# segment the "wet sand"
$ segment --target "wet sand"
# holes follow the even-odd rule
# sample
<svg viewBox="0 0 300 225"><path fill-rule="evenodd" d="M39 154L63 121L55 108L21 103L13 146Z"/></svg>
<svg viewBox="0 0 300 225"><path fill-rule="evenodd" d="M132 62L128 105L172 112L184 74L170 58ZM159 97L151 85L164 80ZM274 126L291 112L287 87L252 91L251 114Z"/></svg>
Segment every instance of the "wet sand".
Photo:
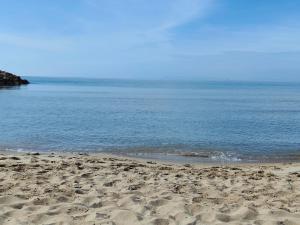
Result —
<svg viewBox="0 0 300 225"><path fill-rule="evenodd" d="M0 224L15 225L43 224L47 225L70 224L95 224L136 225L134 224L176 225L225 224L300 224L300 163L239 164L233 165L182 165L97 154L90 155L68 154L39 154L13 153L1 152L0 157Z"/></svg>

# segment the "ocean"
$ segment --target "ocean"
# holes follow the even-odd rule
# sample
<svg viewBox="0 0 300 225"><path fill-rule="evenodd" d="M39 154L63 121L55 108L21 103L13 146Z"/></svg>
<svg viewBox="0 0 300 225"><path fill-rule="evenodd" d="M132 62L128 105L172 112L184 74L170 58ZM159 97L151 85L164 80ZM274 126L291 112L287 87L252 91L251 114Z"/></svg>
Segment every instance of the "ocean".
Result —
<svg viewBox="0 0 300 225"><path fill-rule="evenodd" d="M300 83L244 82L165 81L125 80L101 79L67 78L24 77L30 81L31 85L14 88L0 88L0 149L11 151L43 151L52 152L56 151L95 152L105 152L152 159L160 159L170 161L193 162L244 162L267 161L288 161L299 160L300 156Z"/></svg>

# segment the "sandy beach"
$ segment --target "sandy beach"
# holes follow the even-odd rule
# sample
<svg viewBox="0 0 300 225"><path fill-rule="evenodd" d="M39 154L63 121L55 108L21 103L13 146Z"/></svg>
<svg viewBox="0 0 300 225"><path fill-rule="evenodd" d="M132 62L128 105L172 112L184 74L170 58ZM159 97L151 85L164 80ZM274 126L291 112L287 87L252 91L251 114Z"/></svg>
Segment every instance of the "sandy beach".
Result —
<svg viewBox="0 0 300 225"><path fill-rule="evenodd" d="M57 224L79 224L96 225L105 224L126 225L143 224L168 225L225 224L300 224L300 163L275 164L201 165L177 165L161 162L145 161L98 154L94 155L66 154L40 154L12 153L2 152L0 156L0 224L6 225Z"/></svg>

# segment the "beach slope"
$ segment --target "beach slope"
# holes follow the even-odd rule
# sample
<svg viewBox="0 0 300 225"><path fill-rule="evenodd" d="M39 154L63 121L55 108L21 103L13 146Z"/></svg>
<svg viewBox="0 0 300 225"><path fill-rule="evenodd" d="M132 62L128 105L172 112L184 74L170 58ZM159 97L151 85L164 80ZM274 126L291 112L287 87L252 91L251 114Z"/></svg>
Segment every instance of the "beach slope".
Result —
<svg viewBox="0 0 300 225"><path fill-rule="evenodd" d="M176 165L158 162L145 161L102 155L56 154L23 154L1 153L0 158L0 224L8 225L55 224L80 224L92 225L109 224L122 225L149 224L162 225L183 224L187 225L214 224L300 224L300 163L286 164L224 165L220 166L206 165Z"/></svg>

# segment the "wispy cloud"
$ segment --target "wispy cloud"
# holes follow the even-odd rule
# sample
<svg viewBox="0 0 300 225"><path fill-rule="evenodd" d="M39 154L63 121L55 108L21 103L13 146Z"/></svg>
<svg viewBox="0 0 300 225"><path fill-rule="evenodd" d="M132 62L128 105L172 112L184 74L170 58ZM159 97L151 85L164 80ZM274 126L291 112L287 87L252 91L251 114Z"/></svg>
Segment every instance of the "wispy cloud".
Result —
<svg viewBox="0 0 300 225"><path fill-rule="evenodd" d="M65 37L55 37L35 36L23 34L11 33L0 33L0 45L13 46L13 47L22 48L26 49L30 51L41 50L39 51L60 52L65 51L71 49L71 43L69 39Z"/></svg>
<svg viewBox="0 0 300 225"><path fill-rule="evenodd" d="M162 43L167 44L170 32L175 28L207 14L207 13L214 0L179 0L165 1L162 5L158 0L154 4L144 0L112 1L81 0L84 7L80 11L73 13L68 13L69 18L68 21L73 21L72 27L77 27L80 32L76 33L57 33L56 29L46 30L42 23L40 26L40 34L38 29L33 33L18 31L4 31L0 32L0 44L5 44L14 45L18 47L30 48L40 50L47 50L51 51L68 50L69 46L78 48L90 45L103 48L108 45L112 49L123 46L126 48L140 47L146 44Z"/></svg>
<svg viewBox="0 0 300 225"><path fill-rule="evenodd" d="M185 24L197 18L199 18L203 17L208 14L212 7L214 2L213 0L177 0L178 1L173 1L171 5L170 4L169 14L166 19L162 22L158 28L158 30L169 30Z"/></svg>
<svg viewBox="0 0 300 225"><path fill-rule="evenodd" d="M0 61L7 66L15 67L14 56L20 68L26 68L27 73L39 71L39 74L54 74L59 68L59 74L71 74L89 71L90 75L99 73L103 76L138 76L143 73L147 76L166 74L173 76L181 76L185 74L201 77L205 74L225 77L229 74L236 74L251 70L255 66L267 69L264 65L269 65L272 60L278 63L272 67L282 71L284 69L296 71L298 67L292 65L297 56L291 53L300 51L300 24L295 20L288 20L274 23L270 22L262 22L258 24L231 26L222 15L218 18L217 12L231 8L221 8L218 0L114 0L84 0L72 1L68 0L54 1L48 1L37 6L35 0L28 0L29 4L25 12L30 16L30 20L23 15L16 19L10 15L19 15L18 8L11 5L7 7L16 10L13 14L1 15L0 48L9 51L10 57L0 56ZM72 4L68 11L57 10L64 6L69 6ZM284 59L280 52L285 52L284 57L290 61L284 63L279 63ZM238 23L239 18L234 18L234 23ZM22 57L26 58L26 66L23 62ZM36 6L41 11L36 14ZM216 18L210 23L212 17Z"/></svg>
<svg viewBox="0 0 300 225"><path fill-rule="evenodd" d="M296 24L290 24L280 23L282 24L271 25L261 25L250 29L248 28L232 29L220 27L208 28L203 28L200 34L192 39L186 40L178 45L175 52L178 54L189 55L193 56L202 55L222 54L228 52L245 52L268 53L272 53L289 52L300 51L300 44L299 46L300 38L300 27ZM201 37L204 32L208 38L201 38Z"/></svg>

